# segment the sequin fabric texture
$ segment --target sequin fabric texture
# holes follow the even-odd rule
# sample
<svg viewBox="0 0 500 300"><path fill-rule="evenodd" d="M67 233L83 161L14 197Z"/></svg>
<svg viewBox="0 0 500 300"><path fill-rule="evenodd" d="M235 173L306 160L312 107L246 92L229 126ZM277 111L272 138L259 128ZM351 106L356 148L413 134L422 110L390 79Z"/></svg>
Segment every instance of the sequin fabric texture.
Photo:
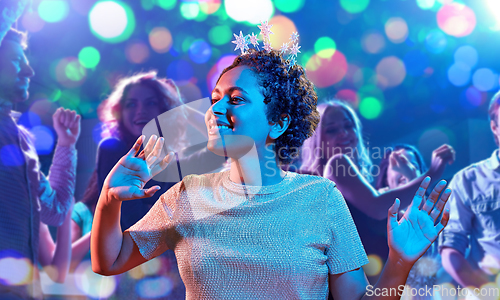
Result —
<svg viewBox="0 0 500 300"><path fill-rule="evenodd" d="M151 259L168 249L174 249L178 261L180 273L186 287L186 299L326 299L328 295L328 273L336 274L359 268L368 261L354 224L342 195L331 181L320 177L288 172L281 183L268 186L245 186L231 182L228 171L219 173L189 176L162 195L146 216L128 230L144 258Z"/></svg>

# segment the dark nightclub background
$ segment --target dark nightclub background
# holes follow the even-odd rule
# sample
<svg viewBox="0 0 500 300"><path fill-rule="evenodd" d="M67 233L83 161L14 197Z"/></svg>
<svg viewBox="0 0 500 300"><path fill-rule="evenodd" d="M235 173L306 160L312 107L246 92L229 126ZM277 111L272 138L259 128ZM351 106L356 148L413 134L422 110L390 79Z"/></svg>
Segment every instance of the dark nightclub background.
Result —
<svg viewBox="0 0 500 300"><path fill-rule="evenodd" d="M452 145L457 151L457 162L446 170L445 177L450 178L455 172L471 163L488 157L495 147L487 118L488 101L499 87L500 21L500 2L495 0L469 1L436 0L360 0L322 1L288 0L203 0L197 1L161 0L100 1L86 0L34 0L30 11L18 21L17 28L29 32L29 48L26 53L36 73L32 80L30 101L18 105L17 110L23 112L20 123L30 129L36 138L36 144L45 172L50 164L56 135L51 126L51 114L60 106L76 110L83 117L82 132L78 145L79 155L76 200L81 196L95 164L95 151L101 138L97 109L119 78L141 71L158 70L160 75L172 78L180 87L187 101L208 97L220 72L236 56L233 33L258 34L260 21L268 19L272 26L271 45L279 49L295 30L299 33L300 52L297 61L306 67L309 78L315 83L321 102L334 97L350 101L361 117L372 158L377 162L377 149L400 141L414 144L420 149L429 163L432 150L444 143Z"/></svg>

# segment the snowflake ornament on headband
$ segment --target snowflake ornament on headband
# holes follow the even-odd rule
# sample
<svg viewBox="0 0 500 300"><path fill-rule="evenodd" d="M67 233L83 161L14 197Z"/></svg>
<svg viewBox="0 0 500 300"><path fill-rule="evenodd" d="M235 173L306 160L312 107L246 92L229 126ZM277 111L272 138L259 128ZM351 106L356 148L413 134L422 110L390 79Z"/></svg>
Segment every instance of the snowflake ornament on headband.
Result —
<svg viewBox="0 0 500 300"><path fill-rule="evenodd" d="M298 45L298 39L299 35L297 32L293 32L290 37L290 41L282 45L279 52L282 57L288 56L286 60L289 66L288 69L289 71L296 63L297 59L297 55L300 51L301 46ZM243 55L249 48L249 44L252 44L253 47L259 51L260 51L259 45L259 41L258 36L253 33L253 31L251 35L247 35L243 36L241 30L239 35L234 34L235 40L231 42L237 45L236 46L235 51L240 50ZM270 39L270 35L274 33L271 30L272 24L268 24L268 21L263 21L259 27L261 36L262 36L263 49L268 52L272 50Z"/></svg>

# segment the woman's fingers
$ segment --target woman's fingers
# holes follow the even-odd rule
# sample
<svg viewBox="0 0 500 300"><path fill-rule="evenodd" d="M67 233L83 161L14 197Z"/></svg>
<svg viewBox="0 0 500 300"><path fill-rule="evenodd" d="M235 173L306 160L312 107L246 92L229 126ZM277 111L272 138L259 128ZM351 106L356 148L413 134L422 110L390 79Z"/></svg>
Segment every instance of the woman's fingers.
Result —
<svg viewBox="0 0 500 300"><path fill-rule="evenodd" d="M422 208L422 210L430 214L432 209L437 201L441 192L445 187L447 182L445 180L441 180L441 181L437 183L429 196L424 204Z"/></svg>
<svg viewBox="0 0 500 300"><path fill-rule="evenodd" d="M142 144L145 137L144 135L141 135L136 141L132 147L126 155L128 157L134 157L139 150Z"/></svg>
<svg viewBox="0 0 500 300"><path fill-rule="evenodd" d="M145 148L146 158L146 162L148 163L148 167L152 168L154 164L160 163L156 161L161 155L161 151L163 147L164 142L164 138L160 137L155 143L153 148L149 152Z"/></svg>
<svg viewBox="0 0 500 300"><path fill-rule="evenodd" d="M152 135L149 140L147 144L144 148L146 160L148 157L151 153L154 147L157 140L158 139L156 135Z"/></svg>
<svg viewBox="0 0 500 300"><path fill-rule="evenodd" d="M450 218L450 213L449 209L446 209L444 212L440 222L436 225L437 232L438 236L441 232L446 226L447 225Z"/></svg>
<svg viewBox="0 0 500 300"><path fill-rule="evenodd" d="M430 213L430 217L432 218L435 223L443 210L451 194L451 189L447 188L442 194L439 200L431 211Z"/></svg>
<svg viewBox="0 0 500 300"><path fill-rule="evenodd" d="M412 210L418 210L421 204L424 197L426 191L429 186L431 179L428 175L421 183L414 197L409 209Z"/></svg>
<svg viewBox="0 0 500 300"><path fill-rule="evenodd" d="M388 225L388 230L390 230L398 226L398 220L397 220L399 208L400 206L400 201L397 197L395 200L395 201L388 211L388 222L387 227Z"/></svg>

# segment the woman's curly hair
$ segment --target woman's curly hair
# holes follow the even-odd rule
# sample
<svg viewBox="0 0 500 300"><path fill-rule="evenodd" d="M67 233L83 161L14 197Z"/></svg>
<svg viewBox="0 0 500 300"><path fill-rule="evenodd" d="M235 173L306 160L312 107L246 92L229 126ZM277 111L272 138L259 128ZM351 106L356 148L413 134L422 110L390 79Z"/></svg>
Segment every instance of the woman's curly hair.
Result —
<svg viewBox="0 0 500 300"><path fill-rule="evenodd" d="M285 116L289 116L290 123L287 129L275 142L275 151L278 156L279 161L284 164L290 163L299 154L299 150L305 140L313 134L319 122L319 114L316 108L318 98L312 82L307 79L304 68L296 64L290 68L288 63L275 49L269 52L250 49L245 53L240 55L235 59L231 65L224 69L220 75L218 80L228 71L239 66L247 66L254 71L259 83L263 88L264 102L267 106L266 116L269 121L276 122L282 120Z"/></svg>

